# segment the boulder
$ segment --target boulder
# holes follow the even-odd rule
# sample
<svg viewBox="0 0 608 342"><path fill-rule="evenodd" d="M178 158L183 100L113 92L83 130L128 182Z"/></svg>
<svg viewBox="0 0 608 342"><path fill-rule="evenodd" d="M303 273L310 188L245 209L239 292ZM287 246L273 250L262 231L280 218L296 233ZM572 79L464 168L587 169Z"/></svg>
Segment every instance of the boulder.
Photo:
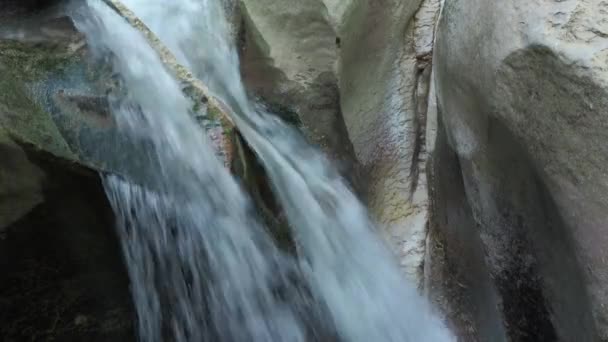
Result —
<svg viewBox="0 0 608 342"><path fill-rule="evenodd" d="M476 323L473 329L480 340L542 340L587 341L608 340L608 233L608 142L608 2L597 0L487 2L482 0L453 0L446 2L438 30L434 60L438 107L445 130L439 133L443 146L436 157L449 163L435 163L435 192L440 194L434 225L439 235L443 235L445 252L455 275L470 272L477 274L462 277L465 287L485 289L468 295L466 310ZM440 181L447 168L460 175L450 184ZM461 250L471 248L470 257L459 260Z"/></svg>

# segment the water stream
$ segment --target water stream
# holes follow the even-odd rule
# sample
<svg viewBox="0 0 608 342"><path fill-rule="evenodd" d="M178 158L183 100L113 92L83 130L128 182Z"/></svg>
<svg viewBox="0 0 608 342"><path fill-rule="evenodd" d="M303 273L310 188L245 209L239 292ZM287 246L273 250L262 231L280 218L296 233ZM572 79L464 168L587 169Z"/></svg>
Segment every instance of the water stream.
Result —
<svg viewBox="0 0 608 342"><path fill-rule="evenodd" d="M88 0L88 6L75 17L91 46L100 55L111 54L114 68L128 91L125 97L112 102L114 118L120 131L139 147L115 152L131 154L140 167L141 176L136 184L109 175L103 183L119 220L119 228L138 318L138 332L142 341L421 341L451 341L452 337L414 286L403 277L395 261L381 242L365 210L326 158L302 138L299 133L248 99L239 74L238 57L230 35L231 29L226 12L233 5L219 0L123 0L174 53L179 60L207 84L232 110L233 120L244 138L260 159L270 178L274 191L286 214L298 249L297 257L283 252L277 247L256 215L249 199L215 153L210 143L190 114L192 103L183 95L179 84L165 69L155 53L138 33L99 0Z"/></svg>

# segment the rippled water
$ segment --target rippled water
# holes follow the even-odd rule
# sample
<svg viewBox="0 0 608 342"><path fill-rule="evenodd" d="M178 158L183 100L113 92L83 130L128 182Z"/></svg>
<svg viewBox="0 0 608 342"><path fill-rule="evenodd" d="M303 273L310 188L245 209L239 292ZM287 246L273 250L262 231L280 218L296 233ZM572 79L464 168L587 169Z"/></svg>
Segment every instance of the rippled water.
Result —
<svg viewBox="0 0 608 342"><path fill-rule="evenodd" d="M131 153L141 167L142 176L137 185L115 177L105 178L106 190L119 219L119 227L138 317L138 330L142 341L451 341L451 336L413 285L403 278L395 261L381 242L365 210L324 156L305 142L298 132L256 106L248 100L239 75L238 56L232 43L226 12L233 4L210 0L123 0L175 54L178 59L204 81L232 109L232 118L244 138L258 156L268 173L275 193L286 214L298 248L298 257L286 254L277 248L255 214L250 201L216 155L200 127L189 114L193 104L182 94L179 84L166 72L158 58L142 37L99 0L88 0L88 8L77 16L78 25L98 54L111 52L115 71L120 74L128 93L127 97L114 102L113 111L119 130L141 147L115 153Z"/></svg>

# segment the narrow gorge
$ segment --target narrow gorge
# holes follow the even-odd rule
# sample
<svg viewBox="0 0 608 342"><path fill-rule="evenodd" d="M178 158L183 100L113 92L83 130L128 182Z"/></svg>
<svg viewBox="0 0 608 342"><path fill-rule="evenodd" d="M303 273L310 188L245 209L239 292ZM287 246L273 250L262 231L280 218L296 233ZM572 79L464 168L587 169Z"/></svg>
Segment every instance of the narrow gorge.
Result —
<svg viewBox="0 0 608 342"><path fill-rule="evenodd" d="M608 341L608 45L608 2L601 0L515 0L504 3L476 0L5 0L0 7L0 338L6 341L528 341Z"/></svg>

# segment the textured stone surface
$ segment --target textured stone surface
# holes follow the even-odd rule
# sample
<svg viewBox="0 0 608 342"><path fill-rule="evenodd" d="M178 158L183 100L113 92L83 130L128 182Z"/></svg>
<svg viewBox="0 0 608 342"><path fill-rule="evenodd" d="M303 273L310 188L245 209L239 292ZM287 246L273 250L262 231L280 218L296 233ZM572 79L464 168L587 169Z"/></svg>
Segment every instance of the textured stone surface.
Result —
<svg viewBox="0 0 608 342"><path fill-rule="evenodd" d="M363 164L369 176L368 196L370 207L377 219L386 230L386 234L395 250L406 273L416 280L420 280L424 255L428 203L424 165L425 151L426 112L430 70L428 64L433 32L431 27L439 7L438 1L411 2L387 1L358 2L348 13L348 19L343 27L342 44L339 73L342 104L346 124L359 161Z"/></svg>
<svg viewBox="0 0 608 342"><path fill-rule="evenodd" d="M373 214L400 260L405 272L417 281L421 281L426 233L428 200L424 166L427 98L429 89L430 61L434 25L440 1L350 1L318 0L292 1L242 0L244 10L245 38L242 60L244 78L249 88L264 101L297 113L304 130L314 143L323 147L347 170L353 170L353 161L362 164L362 181L358 187L364 194Z"/></svg>
<svg viewBox="0 0 608 342"><path fill-rule="evenodd" d="M537 1L498 2L453 0L446 2L439 30L435 56L438 103L443 116L451 149L458 155L466 196L476 222L493 286L500 298L500 314L505 322L507 338L518 340L548 340L552 339L585 341L608 340L608 253L605 247L608 243L608 175L605 170L608 160L608 16L608 2L599 0Z"/></svg>
<svg viewBox="0 0 608 342"><path fill-rule="evenodd" d="M241 0L243 28L241 59L241 69L244 81L250 92L272 111L287 120L300 126L309 140L330 155L345 176L355 183L357 170L352 146L345 128L340 105L340 95L335 67L339 53L340 40L336 33L333 23L323 2L318 0L292 0L279 2L266 0Z"/></svg>
<svg viewBox="0 0 608 342"><path fill-rule="evenodd" d="M119 98L126 92L121 86L120 75L114 74L109 59L94 58L90 53L83 35L79 33L70 19L57 12L43 12L32 16L26 20L4 24L0 34L0 72L5 76L0 79L0 88L5 89L0 94L0 123L14 139L30 144L63 158L77 160L87 165L109 171L127 173L131 170L121 170L125 155L113 152L130 143L118 133L111 115L111 105L108 95ZM223 155L228 165L231 154L230 124L220 116L216 105L208 111L209 115L202 115L201 104L194 104L193 114L208 134L219 154ZM200 83L181 67L173 66L185 79L185 93L200 99ZM165 56L169 64L172 58ZM207 100L207 104L216 102Z"/></svg>

